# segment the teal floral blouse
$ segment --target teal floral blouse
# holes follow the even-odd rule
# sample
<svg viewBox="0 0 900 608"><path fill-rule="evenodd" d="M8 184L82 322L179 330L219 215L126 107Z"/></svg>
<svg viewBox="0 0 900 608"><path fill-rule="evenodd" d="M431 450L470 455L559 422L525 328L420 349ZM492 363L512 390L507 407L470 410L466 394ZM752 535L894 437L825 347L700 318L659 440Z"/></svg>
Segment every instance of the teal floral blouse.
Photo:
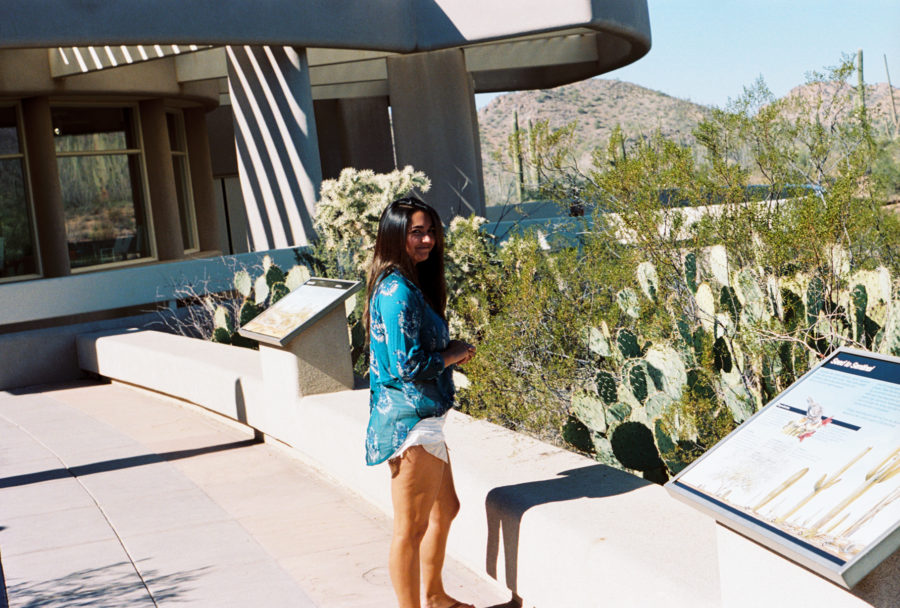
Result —
<svg viewBox="0 0 900 608"><path fill-rule="evenodd" d="M370 414L366 439L366 458L368 466L378 464L386 460L399 448L414 425L422 418L442 415L453 406L455 390L452 379L452 366L445 368L441 351L447 348L449 341L448 325L427 303L421 290L398 271L390 271L375 288L370 304Z"/></svg>

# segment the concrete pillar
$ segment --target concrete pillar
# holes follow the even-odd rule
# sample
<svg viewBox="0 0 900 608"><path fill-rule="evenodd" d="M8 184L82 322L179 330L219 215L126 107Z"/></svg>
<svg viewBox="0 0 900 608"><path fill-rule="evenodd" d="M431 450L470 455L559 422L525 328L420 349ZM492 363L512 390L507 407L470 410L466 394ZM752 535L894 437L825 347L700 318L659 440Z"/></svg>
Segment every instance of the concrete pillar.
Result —
<svg viewBox="0 0 900 608"><path fill-rule="evenodd" d="M381 173L391 172L395 167L388 98L384 97L319 100L315 102L319 148L322 161L323 177L327 179L337 178L343 168L369 169Z"/></svg>
<svg viewBox="0 0 900 608"><path fill-rule="evenodd" d="M432 189L422 197L438 210L445 222L457 215L484 214L485 208L479 133L472 81L466 70L464 54L460 48L405 56L394 56L387 59L388 79L395 148L398 166L412 165L416 169L425 172L432 182Z"/></svg>
<svg viewBox="0 0 900 608"><path fill-rule="evenodd" d="M152 215L157 259L162 260L175 260L184 258L184 245L182 237L175 179L164 104L161 98L140 102L141 126L147 172L148 188L150 195L150 207Z"/></svg>
<svg viewBox="0 0 900 608"><path fill-rule="evenodd" d="M294 246L307 244L313 235L312 223L321 182L321 170L306 51L289 47L226 47L229 79L229 89L234 117L237 160L252 249L257 250Z"/></svg>
<svg viewBox="0 0 900 608"><path fill-rule="evenodd" d="M216 205L205 111L201 108L192 108L184 111L185 131L193 198L197 223L200 251L210 251L227 252L227 236L219 220L220 213Z"/></svg>
<svg viewBox="0 0 900 608"><path fill-rule="evenodd" d="M71 270L68 252L64 209L54 142L52 122L48 97L35 97L23 100L22 106L24 122L24 138L27 145L27 153L32 195L36 221L38 245L43 277L59 277L69 275Z"/></svg>

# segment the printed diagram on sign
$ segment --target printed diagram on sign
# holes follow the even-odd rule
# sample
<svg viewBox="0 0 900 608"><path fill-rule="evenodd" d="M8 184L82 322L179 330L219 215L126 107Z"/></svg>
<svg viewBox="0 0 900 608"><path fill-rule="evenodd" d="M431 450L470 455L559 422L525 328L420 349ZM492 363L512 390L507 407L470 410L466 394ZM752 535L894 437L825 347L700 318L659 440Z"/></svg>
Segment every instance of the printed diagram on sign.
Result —
<svg viewBox="0 0 900 608"><path fill-rule="evenodd" d="M830 416L826 417L822 406L810 396L806 397L808 407L805 411L782 403L778 405L778 409L787 410L802 415L802 417L789 421L782 429L784 434L798 438L800 442L813 436L816 432L832 423L853 430L858 430L859 427L837 420Z"/></svg>

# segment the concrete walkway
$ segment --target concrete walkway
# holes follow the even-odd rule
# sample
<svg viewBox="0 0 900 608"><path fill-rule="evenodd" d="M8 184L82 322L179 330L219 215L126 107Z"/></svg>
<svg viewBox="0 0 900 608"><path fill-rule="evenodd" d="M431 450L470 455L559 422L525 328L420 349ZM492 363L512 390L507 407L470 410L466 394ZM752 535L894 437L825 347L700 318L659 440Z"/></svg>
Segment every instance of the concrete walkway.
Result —
<svg viewBox="0 0 900 608"><path fill-rule="evenodd" d="M384 608L396 605L386 569L391 520L348 490L333 483L292 456L287 447L255 442L249 430L171 399L122 385L86 383L37 387L0 395L0 584L1 605L12 608L40 606L142 607L151 606ZM449 559L444 571L447 591L482 608L512 606L509 592Z"/></svg>

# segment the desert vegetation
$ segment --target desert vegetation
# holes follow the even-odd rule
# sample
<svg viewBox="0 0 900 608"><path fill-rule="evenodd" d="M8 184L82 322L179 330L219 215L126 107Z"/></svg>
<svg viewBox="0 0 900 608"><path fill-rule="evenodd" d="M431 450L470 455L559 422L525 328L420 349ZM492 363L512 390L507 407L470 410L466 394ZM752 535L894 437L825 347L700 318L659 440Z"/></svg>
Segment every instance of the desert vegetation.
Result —
<svg viewBox="0 0 900 608"><path fill-rule="evenodd" d="M584 212L582 228L549 246L546 233L519 231L499 245L481 217L457 218L446 228L449 318L453 334L479 344L479 354L461 370L458 400L464 412L590 455L599 461L661 482L687 465L837 347L846 345L900 356L900 220L884 204L900 190L898 147L891 133L877 127L852 84L852 64L848 60L810 79L801 94L775 100L762 81L755 83L727 108L704 111L688 135L662 131L630 133L627 124L611 128L602 144L591 149L586 163L574 123L555 125L540 120L509 135L496 157L511 175L530 175L530 194L559 204L561 213ZM381 210L390 200L413 189L426 192L428 177L409 167L385 176L351 169L323 185L317 219L318 241L302 260L314 275L362 279ZM358 307L351 315L356 372L364 375L368 369Z"/></svg>

